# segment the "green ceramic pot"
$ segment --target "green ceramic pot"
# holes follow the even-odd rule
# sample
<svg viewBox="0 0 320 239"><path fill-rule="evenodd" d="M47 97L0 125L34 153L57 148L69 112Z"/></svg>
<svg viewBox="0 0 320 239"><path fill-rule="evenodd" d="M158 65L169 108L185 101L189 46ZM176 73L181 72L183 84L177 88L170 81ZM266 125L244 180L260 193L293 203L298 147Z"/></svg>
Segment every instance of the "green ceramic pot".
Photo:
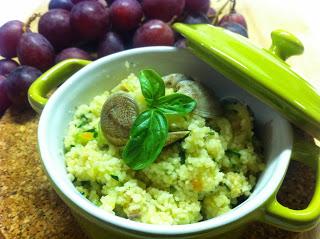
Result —
<svg viewBox="0 0 320 239"><path fill-rule="evenodd" d="M53 67L34 82L29 91L29 100L34 109L41 114L38 131L38 141L40 154L44 168L52 184L59 195L70 208L80 224L90 237L95 239L112 238L236 238L250 221L259 221L274 225L288 230L299 231L307 230L315 226L319 222L320 214L320 175L319 150L311 141L307 141L300 137L293 137L293 132L289 122L282 117L277 111L263 102L264 98L257 99L247 87L242 88L228 78L233 67L229 66L229 74L223 71L225 63L210 66L195 56L187 50L168 47L150 47L130 50L108 56L91 63L83 60L67 60ZM252 110L258 125L258 133L264 141L266 168L259 178L257 185L249 199L229 212L212 219L188 225L150 225L132 221L112 215L95 206L79 193L68 178L64 162L63 151L63 139L69 122L76 106L90 101L94 96L114 87L131 72L136 73L145 68L153 68L163 74L178 72L193 76L215 91L219 97L232 96L248 104ZM318 172L316 188L312 201L305 210L292 210L281 205L276 199L277 192L285 175L291 156L309 163ZM48 100L46 96L51 90L61 84L67 79ZM212 55L203 53L203 48L201 48L202 59L211 61ZM251 65L247 65L246 69L250 72ZM255 87L262 93L261 87ZM239 73L235 66L235 71Z"/></svg>

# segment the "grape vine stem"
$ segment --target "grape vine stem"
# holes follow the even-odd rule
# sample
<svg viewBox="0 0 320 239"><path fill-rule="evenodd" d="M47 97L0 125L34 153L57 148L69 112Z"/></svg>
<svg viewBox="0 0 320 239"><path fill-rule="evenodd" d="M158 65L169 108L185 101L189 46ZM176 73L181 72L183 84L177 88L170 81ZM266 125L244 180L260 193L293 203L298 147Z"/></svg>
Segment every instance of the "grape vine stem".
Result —
<svg viewBox="0 0 320 239"><path fill-rule="evenodd" d="M230 12L235 12L236 2L236 0L231 0L232 2L232 4Z"/></svg>
<svg viewBox="0 0 320 239"><path fill-rule="evenodd" d="M30 30L30 27L33 21L34 21L39 17L40 19L41 15L40 13L35 13L31 15L28 19L26 23L25 23L23 28L23 32L27 32L25 31Z"/></svg>
<svg viewBox="0 0 320 239"><path fill-rule="evenodd" d="M215 25L218 23L219 17L220 15L223 11L228 5L230 2L233 2L235 8L235 2L237 1L233 0L227 0L224 4L217 12L215 17L212 22L214 26Z"/></svg>

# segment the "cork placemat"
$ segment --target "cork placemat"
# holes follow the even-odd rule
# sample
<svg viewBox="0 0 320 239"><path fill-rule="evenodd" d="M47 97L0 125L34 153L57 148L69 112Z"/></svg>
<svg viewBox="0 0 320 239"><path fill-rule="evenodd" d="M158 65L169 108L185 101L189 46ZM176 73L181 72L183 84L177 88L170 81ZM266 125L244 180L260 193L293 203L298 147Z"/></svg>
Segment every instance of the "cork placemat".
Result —
<svg viewBox="0 0 320 239"><path fill-rule="evenodd" d="M59 198L50 185L41 167L40 162L39 155L37 151L37 129L38 117L33 111L18 112L10 108L0 121L0 239L15 239L19 238L46 239L87 239L71 215L69 210ZM314 175L310 169L296 162L292 162L283 185L278 196L280 202L295 209L303 209L308 203L314 187ZM243 235L243 239L286 239L301 238L303 234L288 232L270 226L257 223L253 223L245 235ZM302 238L319 239L317 232L314 231L310 237L304 237Z"/></svg>
<svg viewBox="0 0 320 239"><path fill-rule="evenodd" d="M30 110L26 112L8 111L0 121L0 231L5 239L21 239L25 238L40 239L82 239L86 238L81 230L71 215L69 210L59 198L51 186L41 167L39 156L37 150L37 130L38 116Z"/></svg>

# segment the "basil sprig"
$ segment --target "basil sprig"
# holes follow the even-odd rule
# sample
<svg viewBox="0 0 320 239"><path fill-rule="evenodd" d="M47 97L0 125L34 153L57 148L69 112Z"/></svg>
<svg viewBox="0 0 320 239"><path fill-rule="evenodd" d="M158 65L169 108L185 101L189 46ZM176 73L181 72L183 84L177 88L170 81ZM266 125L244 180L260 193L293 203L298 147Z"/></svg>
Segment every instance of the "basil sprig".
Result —
<svg viewBox="0 0 320 239"><path fill-rule="evenodd" d="M139 80L142 93L147 103L152 104L152 102L161 97L165 95L165 85L163 80L160 75L156 72L152 70L142 70L139 75Z"/></svg>
<svg viewBox="0 0 320 239"><path fill-rule="evenodd" d="M123 153L123 157L128 166L135 170L143 169L149 165L157 158L161 151L166 141L168 133L168 124L166 119L164 115L158 110L154 109L150 109L140 114L135 121L131 129L130 135L130 139L127 144Z"/></svg>
<svg viewBox="0 0 320 239"><path fill-rule="evenodd" d="M154 102L153 106L159 110L163 113L169 115L185 115L190 112L194 109L196 105L196 101L194 100L190 97L186 95L178 93L174 93L167 96L160 97L159 99Z"/></svg>
<svg viewBox="0 0 320 239"><path fill-rule="evenodd" d="M139 80L142 93L148 105L149 109L143 112L138 116L133 125L130 132L130 136L122 154L124 160L128 166L135 170L144 169L156 160L165 144L168 134L168 123L165 114L172 115L185 115L191 112L196 106L196 101L190 97L183 94L175 93L165 96L165 85L163 80L158 73L150 69L140 71L139 76Z"/></svg>

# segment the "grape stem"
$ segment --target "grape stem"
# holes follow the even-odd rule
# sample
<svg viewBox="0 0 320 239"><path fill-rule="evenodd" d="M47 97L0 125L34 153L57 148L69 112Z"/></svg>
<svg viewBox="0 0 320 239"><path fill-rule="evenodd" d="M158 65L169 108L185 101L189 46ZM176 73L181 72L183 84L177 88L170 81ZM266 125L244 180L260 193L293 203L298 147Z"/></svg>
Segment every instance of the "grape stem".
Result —
<svg viewBox="0 0 320 239"><path fill-rule="evenodd" d="M230 13L235 12L236 2L236 0L230 0L232 1L232 5L230 11Z"/></svg>
<svg viewBox="0 0 320 239"><path fill-rule="evenodd" d="M177 20L178 16L176 15L174 15L170 21L166 23L169 25L171 25Z"/></svg>
<svg viewBox="0 0 320 239"><path fill-rule="evenodd" d="M27 21L24 25L23 30L23 32L26 32L28 29L30 32L30 27L33 21L34 21L39 17L40 19L41 15L40 13L35 13L33 14L29 17Z"/></svg>
<svg viewBox="0 0 320 239"><path fill-rule="evenodd" d="M218 23L219 17L223 11L228 5L231 1L234 3L232 4L235 4L235 0L231 0L227 0L224 4L217 12L215 17L212 22L214 26L215 25Z"/></svg>

